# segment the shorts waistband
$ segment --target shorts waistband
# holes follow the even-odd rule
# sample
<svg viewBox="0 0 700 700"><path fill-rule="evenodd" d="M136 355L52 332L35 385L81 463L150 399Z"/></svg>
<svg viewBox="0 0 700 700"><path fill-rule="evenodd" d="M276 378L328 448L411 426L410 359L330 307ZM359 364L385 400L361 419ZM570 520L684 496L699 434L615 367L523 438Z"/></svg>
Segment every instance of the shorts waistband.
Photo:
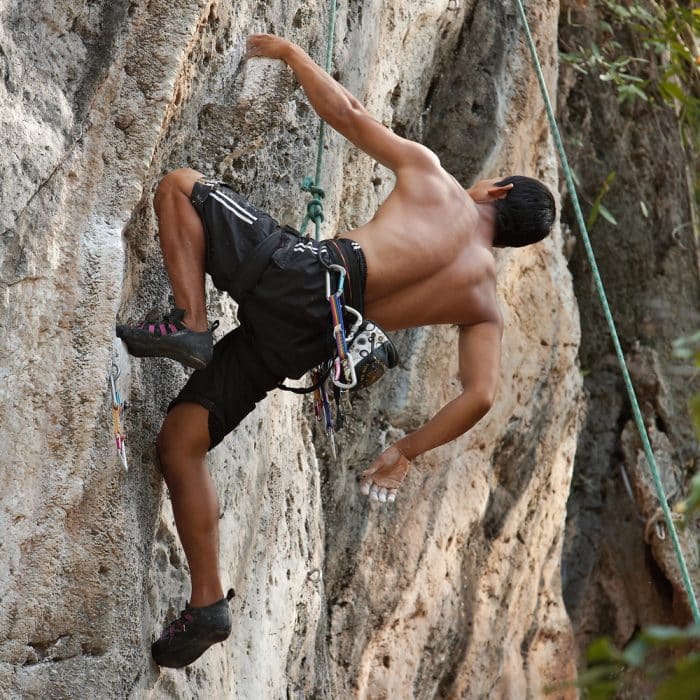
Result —
<svg viewBox="0 0 700 700"><path fill-rule="evenodd" d="M199 212L204 203L211 193L221 187L231 188L226 182L207 179L199 179L194 185L189 199Z"/></svg>
<svg viewBox="0 0 700 700"><path fill-rule="evenodd" d="M344 299L345 303L357 310L360 314L364 315L364 296L367 274L367 266L364 254L360 246L356 241L347 238L327 239L320 244L327 252L331 262L342 265L347 271Z"/></svg>

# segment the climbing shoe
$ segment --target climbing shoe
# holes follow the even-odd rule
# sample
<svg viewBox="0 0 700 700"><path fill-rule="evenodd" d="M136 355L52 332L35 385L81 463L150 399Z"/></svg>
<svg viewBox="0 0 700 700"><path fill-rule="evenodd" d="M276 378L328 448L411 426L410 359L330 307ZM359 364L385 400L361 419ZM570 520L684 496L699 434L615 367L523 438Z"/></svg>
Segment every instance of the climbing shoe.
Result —
<svg viewBox="0 0 700 700"><path fill-rule="evenodd" d="M394 368L399 363L399 354L392 341L380 327L372 321L365 320L349 343L349 347L355 358L355 370L357 378L356 389L366 388L380 379L388 369Z"/></svg>
<svg viewBox="0 0 700 700"><path fill-rule="evenodd" d="M182 612L180 617L166 626L159 639L152 644L151 650L154 661L160 666L179 668L189 665L202 655L213 644L224 641L230 635L232 624L229 601L233 596L232 588L226 597L208 606L194 608L187 606Z"/></svg>
<svg viewBox="0 0 700 700"><path fill-rule="evenodd" d="M217 320L208 331L195 332L188 329L183 322L185 310L181 309L174 309L160 322L145 321L135 326L117 325L116 335L125 342L131 355L139 357L166 357L180 362L185 365L198 369L205 367L211 361L213 350L213 330L219 325Z"/></svg>

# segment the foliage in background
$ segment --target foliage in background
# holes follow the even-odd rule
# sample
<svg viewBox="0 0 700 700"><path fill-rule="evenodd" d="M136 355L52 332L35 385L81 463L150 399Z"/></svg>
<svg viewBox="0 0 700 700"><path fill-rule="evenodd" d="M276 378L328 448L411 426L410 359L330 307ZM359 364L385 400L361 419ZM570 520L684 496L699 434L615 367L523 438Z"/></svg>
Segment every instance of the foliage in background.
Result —
<svg viewBox="0 0 700 700"><path fill-rule="evenodd" d="M621 103L638 99L646 101L659 99L672 106L677 112L684 142L697 152L700 145L700 74L698 40L700 33L700 10L674 2L659 3L654 0L643 2L622 2L618 0L592 0L592 5L598 15L598 41L591 41L588 47L577 46L575 51L560 52L560 58L582 73L596 75L601 81L610 82L615 86L618 99ZM625 30L633 32L634 42L639 48L635 55L629 55L615 36Z"/></svg>
<svg viewBox="0 0 700 700"><path fill-rule="evenodd" d="M590 0L589 6L596 14L595 38L586 46L573 46L560 53L561 59L578 71L612 85L620 104L642 101L669 105L677 114L681 138L691 160L700 154L700 51L698 44L700 33L700 8L688 2L645 0ZM607 700L617 697L642 697L663 700L700 700L700 625L696 624L685 629L655 626L645 628L622 650L617 649L608 637L595 640L587 649L587 667L572 684L581 689L583 696L592 700ZM605 179L593 204L588 222L590 229L600 215L615 226L617 222L601 203L615 179L614 170ZM691 481L688 496L676 509L685 514L686 521L700 513L700 473ZM700 368L700 332L675 342L674 350L679 357L690 359ZM695 426L700 437L700 394L689 402ZM696 171L694 179L696 202L700 201L700 179ZM648 217L647 205L640 201L643 216ZM575 26L571 9L567 17L569 25ZM627 47L618 39L624 36Z"/></svg>
<svg viewBox="0 0 700 700"><path fill-rule="evenodd" d="M657 700L700 700L700 624L694 624L684 629L670 626L650 626L645 628L622 650L617 649L608 637L598 638L587 648L587 667L572 684L581 689L585 697L591 700L611 700L624 692L628 698L630 690L642 686L645 690L644 696ZM677 339L673 345L674 354L679 358L693 361L696 367L700 369L700 330L692 335ZM686 522L700 513L700 472L691 481L687 497L674 508L683 514ZM697 433L700 438L700 395L696 395L689 403ZM556 691L561 687L550 689Z"/></svg>
<svg viewBox="0 0 700 700"><path fill-rule="evenodd" d="M612 225L617 226L617 221L611 212L603 205L602 200L608 192L617 175L616 171L611 171L604 181L598 194L591 207L586 223L587 229L590 231L600 215Z"/></svg>
<svg viewBox="0 0 700 700"><path fill-rule="evenodd" d="M560 51L560 59L569 64L577 71L613 85L619 103L639 101L664 103L673 108L677 115L681 139L692 160L700 156L700 8L673 0L662 2L655 0L590 0L589 6L596 16L595 37L585 46L566 47L567 51ZM589 230L600 215L613 225L617 225L615 217L601 202L613 182L607 178L591 208ZM693 184L696 204L700 206L700 178L696 172ZM566 17L570 26L577 26L570 8ZM627 44L635 47L633 52L619 40L623 35L628 39ZM648 206L640 200L643 215L648 218Z"/></svg>
<svg viewBox="0 0 700 700"><path fill-rule="evenodd" d="M587 652L587 670L581 674L574 685L584 691L584 697L594 700L612 700L617 694L626 689L644 687L644 697L656 700L698 700L700 689L698 682L700 678L700 625L693 625L685 629L666 626L650 626L640 632L624 650L618 650L607 636L599 639L589 646ZM548 689L549 694L561 690L562 685Z"/></svg>
<svg viewBox="0 0 700 700"><path fill-rule="evenodd" d="M680 358L693 361L696 368L700 368L700 330L692 335L674 341L674 354ZM685 515L686 519L693 517L700 511L700 471L693 478L690 483L688 496L680 503L674 508ZM700 394L696 394L689 400L689 406L696 432L700 439Z"/></svg>

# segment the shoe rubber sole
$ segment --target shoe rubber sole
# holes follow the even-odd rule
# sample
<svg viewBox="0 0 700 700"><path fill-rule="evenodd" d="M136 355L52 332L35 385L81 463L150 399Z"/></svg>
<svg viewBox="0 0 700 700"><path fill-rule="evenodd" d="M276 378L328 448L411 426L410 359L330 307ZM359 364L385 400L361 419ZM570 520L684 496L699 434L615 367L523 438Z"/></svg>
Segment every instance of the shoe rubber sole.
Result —
<svg viewBox="0 0 700 700"><path fill-rule="evenodd" d="M231 630L229 629L212 630L205 637L188 641L186 645L181 649L176 650L166 648L161 651L157 648L159 643L164 642L163 646L167 646L167 640L158 640L153 644L151 649L153 658L156 664L166 667L175 668L182 668L192 663L197 659L208 649L215 644L226 640L230 635Z"/></svg>
<svg viewBox="0 0 700 700"><path fill-rule="evenodd" d="M203 352L198 352L183 347L185 341L190 339L193 333L189 331L159 337L140 330L136 331L128 327L117 327L117 334L127 345L130 354L137 357L166 357L180 362L196 369L201 369L207 366L212 356L212 346L211 335L207 332L201 334L207 336L205 342L200 343L206 348L202 348Z"/></svg>

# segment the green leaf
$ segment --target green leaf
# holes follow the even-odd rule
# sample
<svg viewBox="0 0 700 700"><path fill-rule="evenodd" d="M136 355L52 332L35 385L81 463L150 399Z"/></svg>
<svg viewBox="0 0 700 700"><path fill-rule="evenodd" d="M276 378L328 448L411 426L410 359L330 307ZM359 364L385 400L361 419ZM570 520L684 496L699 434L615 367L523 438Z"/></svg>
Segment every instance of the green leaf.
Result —
<svg viewBox="0 0 700 700"><path fill-rule="evenodd" d="M663 682L657 689L654 700L698 700L700 697L700 655L696 654L680 661L675 670L670 677Z"/></svg>
<svg viewBox="0 0 700 700"><path fill-rule="evenodd" d="M580 53L576 52L566 53L568 52L560 52L559 55L560 59L566 62L571 63L578 63L584 60L584 56Z"/></svg>
<svg viewBox="0 0 700 700"><path fill-rule="evenodd" d="M618 86L618 101L622 103L629 99L636 97L648 102L648 95L636 85L628 84Z"/></svg>
<svg viewBox="0 0 700 700"><path fill-rule="evenodd" d="M616 177L616 171L611 171L603 182L600 190L591 208L586 224L589 231L593 226L600 214L615 226L617 223L612 215L602 204L603 199L609 190Z"/></svg>
<svg viewBox="0 0 700 700"><path fill-rule="evenodd" d="M599 212L601 216L610 223L615 226L619 225L615 218L609 210L601 203L599 205Z"/></svg>
<svg viewBox="0 0 700 700"><path fill-rule="evenodd" d="M589 700L612 700L622 684L624 668L622 666L606 664L594 667L585 671L579 675L575 685L585 691L585 697Z"/></svg>
<svg viewBox="0 0 700 700"><path fill-rule="evenodd" d="M588 646L586 656L589 664L599 664L605 662L613 662L617 664L623 663L624 659L622 653L615 647L610 638L606 636L597 639Z"/></svg>
<svg viewBox="0 0 700 700"><path fill-rule="evenodd" d="M656 645L667 645L676 646L684 644L690 641L695 641L700 640L700 623L696 623L685 628L679 628L672 626L651 626L644 628L640 634L640 638L644 639L651 644Z"/></svg>
<svg viewBox="0 0 700 700"><path fill-rule="evenodd" d="M639 202L642 213L645 218L649 218L649 211L647 206L644 201L639 200L641 201Z"/></svg>
<svg viewBox="0 0 700 700"><path fill-rule="evenodd" d="M692 357L697 350L700 350L700 331L696 331L690 335L677 338L671 342L675 356L685 359Z"/></svg>
<svg viewBox="0 0 700 700"><path fill-rule="evenodd" d="M620 5L616 5L612 8L615 13L622 19L629 19L631 15L630 11L626 8Z"/></svg>
<svg viewBox="0 0 700 700"><path fill-rule="evenodd" d="M618 692L620 686L619 682L609 681L611 682L602 682L595 686L588 689L587 694L587 700L613 700Z"/></svg>
<svg viewBox="0 0 700 700"><path fill-rule="evenodd" d="M700 472L694 476L689 485L689 494L683 502L683 507L682 511L686 516L686 518L690 517L700 506ZM693 414L694 422L698 419L698 412L700 412L700 396L695 396L691 401L691 414ZM694 401L695 406L692 405Z"/></svg>
<svg viewBox="0 0 700 700"><path fill-rule="evenodd" d="M642 637L638 637L626 646L623 652L623 657L628 665L636 668L640 667L644 663L648 649L648 643Z"/></svg>
<svg viewBox="0 0 700 700"><path fill-rule="evenodd" d="M679 85L671 81L663 81L659 83L659 89L661 90L665 97L668 96L672 97L682 102L688 99L686 95Z"/></svg>

